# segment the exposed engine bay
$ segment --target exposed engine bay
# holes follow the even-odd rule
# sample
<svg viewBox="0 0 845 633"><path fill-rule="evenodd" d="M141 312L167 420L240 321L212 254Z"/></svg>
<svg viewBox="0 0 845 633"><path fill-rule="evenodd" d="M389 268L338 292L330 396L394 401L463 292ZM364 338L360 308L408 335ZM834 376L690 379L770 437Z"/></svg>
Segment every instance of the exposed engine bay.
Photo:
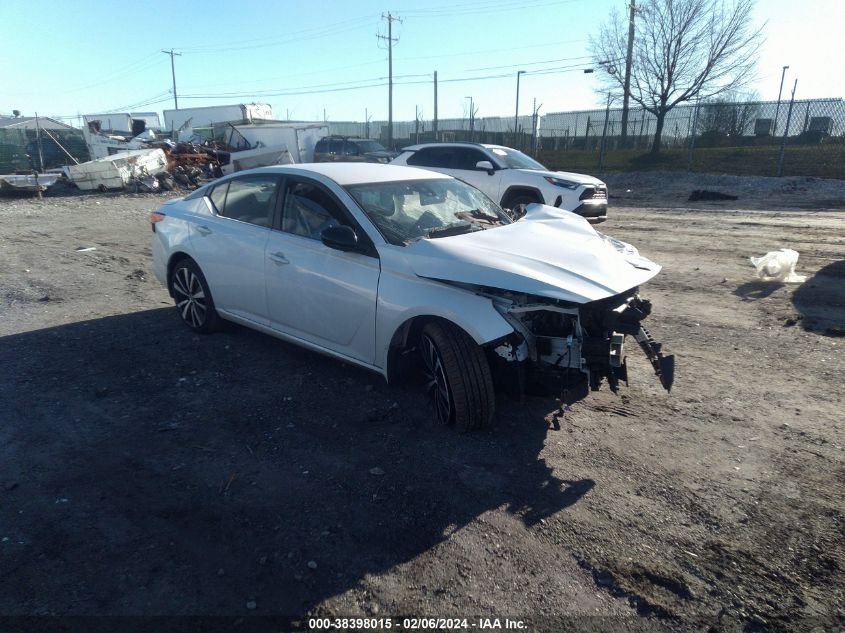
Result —
<svg viewBox="0 0 845 633"><path fill-rule="evenodd" d="M674 355L664 356L660 346L641 323L651 313L651 303L639 297L636 287L627 292L600 300L578 305L522 294L500 291L491 296L496 308L514 328L514 333L491 348L493 359L501 369L512 368L517 372L520 396L531 386L539 386L570 404L584 398L590 390L597 391L605 380L615 394L620 382L628 383L626 352L627 336L632 337L645 354L663 387L670 392L674 378Z"/></svg>

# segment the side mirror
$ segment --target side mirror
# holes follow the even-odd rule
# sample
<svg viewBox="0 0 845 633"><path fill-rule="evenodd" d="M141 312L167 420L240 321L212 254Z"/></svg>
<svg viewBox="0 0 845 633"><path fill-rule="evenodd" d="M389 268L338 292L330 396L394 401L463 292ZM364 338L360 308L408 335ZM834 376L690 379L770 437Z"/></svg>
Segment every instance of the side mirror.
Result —
<svg viewBox="0 0 845 633"><path fill-rule="evenodd" d="M360 248L357 235L351 227L342 225L327 228L321 232L321 240L323 244L331 248L342 251L358 251Z"/></svg>
<svg viewBox="0 0 845 633"><path fill-rule="evenodd" d="M482 170L487 171L489 175L494 175L495 169L491 161L487 160L478 161L475 166L476 170Z"/></svg>

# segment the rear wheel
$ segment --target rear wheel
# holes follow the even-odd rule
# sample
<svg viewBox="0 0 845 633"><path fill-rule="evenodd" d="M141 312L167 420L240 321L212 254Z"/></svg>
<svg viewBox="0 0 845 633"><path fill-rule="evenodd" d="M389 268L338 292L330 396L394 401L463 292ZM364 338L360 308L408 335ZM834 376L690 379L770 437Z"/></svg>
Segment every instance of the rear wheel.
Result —
<svg viewBox="0 0 845 633"><path fill-rule="evenodd" d="M184 259L176 264L171 275L171 287L178 312L183 322L195 331L202 333L210 333L219 328L220 318L217 313L206 281L199 267L193 260Z"/></svg>
<svg viewBox="0 0 845 633"><path fill-rule="evenodd" d="M462 432L479 429L488 425L494 413L495 403L492 376L483 350L463 330L452 324L444 322L431 322L424 327L421 336L420 346L426 379L427 390L432 398L437 418L441 423L451 426Z"/></svg>

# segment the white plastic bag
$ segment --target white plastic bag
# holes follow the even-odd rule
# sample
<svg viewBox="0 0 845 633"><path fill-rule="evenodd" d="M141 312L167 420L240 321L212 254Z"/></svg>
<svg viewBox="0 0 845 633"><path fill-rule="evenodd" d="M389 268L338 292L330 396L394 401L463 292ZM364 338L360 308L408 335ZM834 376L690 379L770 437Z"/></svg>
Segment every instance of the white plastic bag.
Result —
<svg viewBox="0 0 845 633"><path fill-rule="evenodd" d="M759 258L751 257L750 262L757 270L757 274L762 280L769 281L779 281L787 283L800 283L806 281L806 276L798 275L794 272L799 256L797 251L790 249L781 249L777 251L772 251Z"/></svg>

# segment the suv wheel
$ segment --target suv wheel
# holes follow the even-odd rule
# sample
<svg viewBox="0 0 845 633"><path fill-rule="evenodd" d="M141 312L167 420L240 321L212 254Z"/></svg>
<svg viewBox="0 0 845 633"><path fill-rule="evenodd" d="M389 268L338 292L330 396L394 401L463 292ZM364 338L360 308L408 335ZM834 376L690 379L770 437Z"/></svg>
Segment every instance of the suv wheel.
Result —
<svg viewBox="0 0 845 633"><path fill-rule="evenodd" d="M502 202L502 207L511 209L517 218L522 217L525 213L525 209L528 204L537 203L542 203L536 194L518 193L509 196L507 200Z"/></svg>
<svg viewBox="0 0 845 633"><path fill-rule="evenodd" d="M484 351L460 328L448 322L431 322L423 328L420 345L428 391L432 398L437 418L441 423L451 426L462 432L479 429L488 425L494 413L495 401L492 377Z"/></svg>

